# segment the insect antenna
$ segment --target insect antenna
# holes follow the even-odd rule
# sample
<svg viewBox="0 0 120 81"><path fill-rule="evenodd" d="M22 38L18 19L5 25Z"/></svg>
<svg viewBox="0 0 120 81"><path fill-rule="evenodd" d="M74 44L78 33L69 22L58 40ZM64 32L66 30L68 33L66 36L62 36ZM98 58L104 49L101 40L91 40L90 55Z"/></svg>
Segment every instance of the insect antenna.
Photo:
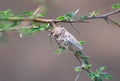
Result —
<svg viewBox="0 0 120 81"><path fill-rule="evenodd" d="M80 34L80 33L72 23L69 24L73 27L76 32Z"/></svg>

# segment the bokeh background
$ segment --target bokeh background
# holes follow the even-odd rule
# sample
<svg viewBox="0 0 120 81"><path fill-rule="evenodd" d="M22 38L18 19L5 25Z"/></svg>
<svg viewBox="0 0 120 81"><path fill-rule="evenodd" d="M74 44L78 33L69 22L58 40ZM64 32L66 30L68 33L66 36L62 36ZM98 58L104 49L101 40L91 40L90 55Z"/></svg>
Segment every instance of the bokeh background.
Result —
<svg viewBox="0 0 120 81"><path fill-rule="evenodd" d="M74 67L79 65L79 63L73 55L67 54L64 53L58 56L54 54L55 50L57 49L57 45L54 40L50 44L50 38L49 40L48 32L44 31L39 33L34 34L30 36L24 36L21 40L17 31L7 32L8 40L5 42L1 42L0 45L0 81L74 81L75 78L77 74L73 70ZM74 24L78 30L79 30L80 34L75 31L69 24L60 24L66 27L78 40L83 40L87 42L88 43L84 45L84 50L83 50L86 55L90 56L90 61L93 65L93 70L94 70L104 65L108 67L106 68L108 69L104 70L113 75L113 79L109 80L110 81L119 81L120 71L119 73L120 67L120 63L119 65L120 59L120 28L117 27L110 24L109 25L103 20L98 19L96 20L90 20L88 24L78 23L80 24ZM95 10L99 10L101 15L102 14L109 12L114 10L112 9L111 8L112 4L117 3L117 0L41 0L43 1L37 0L0 0L0 10L12 9L15 13L20 13L26 10L26 11L35 10L40 3L41 6L45 6L47 7L47 11L46 13L48 14L47 18L55 18L68 12L73 11L80 9L78 16L81 15L88 15L91 11ZM89 77L86 74L86 72L82 72L80 76L79 81L90 81ZM120 13L117 14L112 16L111 18L115 19L120 21Z"/></svg>

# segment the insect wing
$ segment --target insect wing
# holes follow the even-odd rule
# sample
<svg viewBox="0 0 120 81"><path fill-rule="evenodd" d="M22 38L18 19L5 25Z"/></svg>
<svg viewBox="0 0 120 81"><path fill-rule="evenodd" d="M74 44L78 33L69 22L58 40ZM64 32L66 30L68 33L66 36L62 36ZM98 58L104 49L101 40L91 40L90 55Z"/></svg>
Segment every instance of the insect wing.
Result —
<svg viewBox="0 0 120 81"><path fill-rule="evenodd" d="M69 34L66 38L68 41L80 50L84 49L83 48L81 44L80 46L80 44L76 38L69 33Z"/></svg>

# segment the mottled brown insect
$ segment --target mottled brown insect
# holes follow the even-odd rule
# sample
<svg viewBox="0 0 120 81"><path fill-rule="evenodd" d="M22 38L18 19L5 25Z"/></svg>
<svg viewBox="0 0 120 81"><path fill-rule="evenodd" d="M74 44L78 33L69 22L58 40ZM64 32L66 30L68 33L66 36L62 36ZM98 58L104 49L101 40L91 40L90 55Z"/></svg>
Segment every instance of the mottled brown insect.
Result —
<svg viewBox="0 0 120 81"><path fill-rule="evenodd" d="M52 37L55 39L60 48L64 48L67 52L75 55L77 59L81 62L79 54L77 54L77 52L82 50L83 48L80 44L78 40L70 33L62 26L57 26L56 28L55 26L51 32Z"/></svg>

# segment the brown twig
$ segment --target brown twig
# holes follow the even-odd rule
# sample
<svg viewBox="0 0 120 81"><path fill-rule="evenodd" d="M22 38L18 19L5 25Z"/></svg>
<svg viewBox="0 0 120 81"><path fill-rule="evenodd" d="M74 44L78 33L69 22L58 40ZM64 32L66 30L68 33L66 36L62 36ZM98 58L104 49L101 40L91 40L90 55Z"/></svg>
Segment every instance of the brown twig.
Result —
<svg viewBox="0 0 120 81"><path fill-rule="evenodd" d="M30 21L44 23L53 23L51 22L60 23L85 23L87 22L83 20L95 19L104 18L105 18L112 15L119 13L120 13L120 9L113 11L99 16L89 16L88 18L81 20L80 19L76 20L69 20L71 21L66 20L62 20L62 21L54 19L48 19L34 18L25 18L27 17L20 18L14 17L10 17L6 19L0 19L0 20L4 20L15 21Z"/></svg>
<svg viewBox="0 0 120 81"><path fill-rule="evenodd" d="M115 14L120 13L120 9L113 11L99 16L90 16L87 18L83 20L93 19L96 19L103 18L103 19L107 17Z"/></svg>
<svg viewBox="0 0 120 81"><path fill-rule="evenodd" d="M98 16L89 16L88 18L80 20L81 19L75 20L62 20L62 21L55 19L48 19L36 18L22 17L23 18L14 17L10 17L6 19L0 19L0 20L13 21L28 21L33 22L46 23L89 23L85 20L94 19L105 19L112 15L119 13L120 13L120 9L114 11ZM8 30L17 30L20 28L13 27L15 28L11 28ZM4 30L0 29L0 32ZM120 26L118 23L117 26ZM30 28L32 27L27 27ZM108 18L108 20L109 20L109 19ZM23 28L24 28L24 27L23 26Z"/></svg>

